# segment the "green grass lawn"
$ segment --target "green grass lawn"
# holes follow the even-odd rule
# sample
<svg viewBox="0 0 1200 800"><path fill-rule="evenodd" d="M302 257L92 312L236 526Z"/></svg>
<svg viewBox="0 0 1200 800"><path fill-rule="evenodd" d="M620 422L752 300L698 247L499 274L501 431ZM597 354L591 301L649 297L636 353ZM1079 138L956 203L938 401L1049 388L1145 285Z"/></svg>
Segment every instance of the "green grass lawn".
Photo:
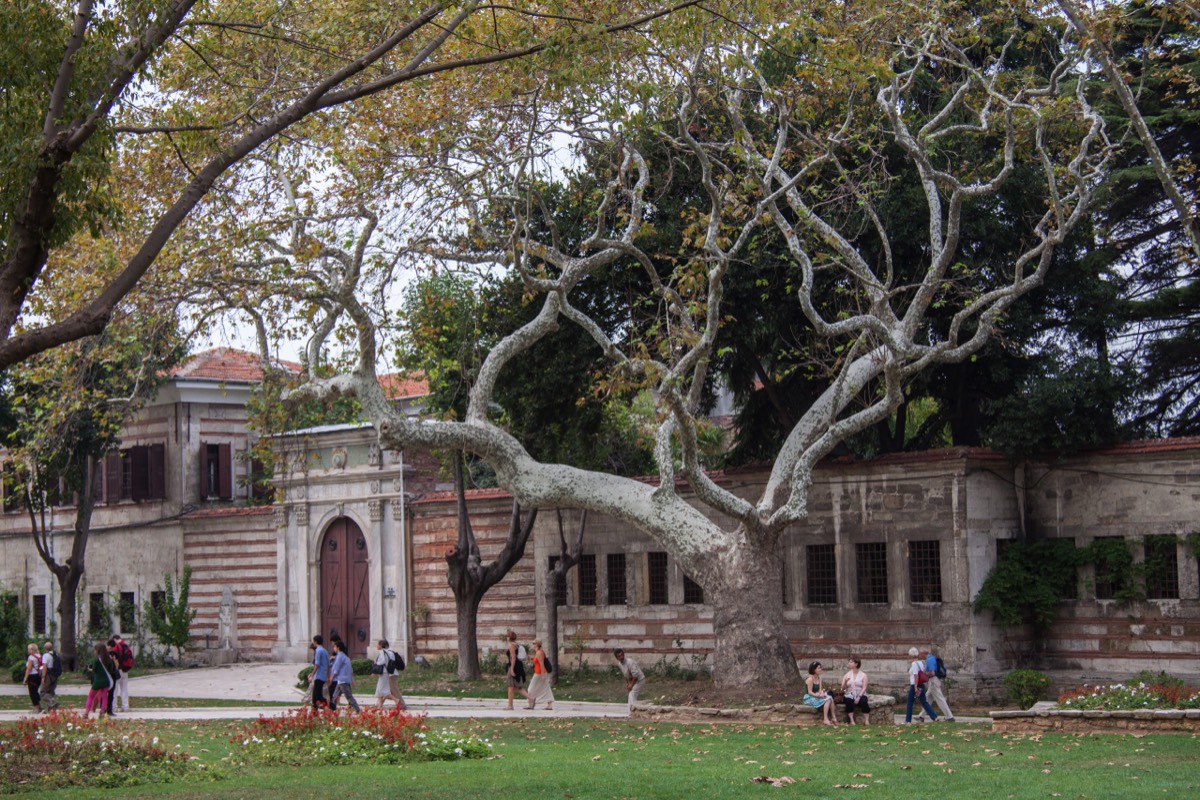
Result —
<svg viewBox="0 0 1200 800"><path fill-rule="evenodd" d="M474 798L658 798L837 797L912 798L918 796L989 798L1187 798L1200 793L1200 740L1190 735L1102 736L1001 736L981 727L944 726L821 729L759 726L641 725L613 720L524 720L433 722L434 726L474 732L492 741L494 757L484 760L406 764L402 766L257 767L236 764L238 746L228 738L244 728L240 722L124 723L160 737L165 745L181 747L225 775L219 782L190 778L173 784L102 790L91 787L59 791L55 797L261 798L275 795L289 800L398 797L467 800ZM792 778L795 783L779 788L751 781L756 777Z"/></svg>

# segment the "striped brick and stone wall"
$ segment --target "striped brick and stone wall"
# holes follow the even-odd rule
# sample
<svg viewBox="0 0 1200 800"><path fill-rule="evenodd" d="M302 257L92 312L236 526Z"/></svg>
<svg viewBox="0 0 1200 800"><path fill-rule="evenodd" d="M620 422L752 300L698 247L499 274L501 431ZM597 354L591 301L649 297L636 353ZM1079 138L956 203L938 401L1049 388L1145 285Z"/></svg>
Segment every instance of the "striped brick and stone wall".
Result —
<svg viewBox="0 0 1200 800"><path fill-rule="evenodd" d="M192 606L197 612L192 625L192 649L211 650L220 647L219 613L225 589L229 588L237 608L233 617L233 639L238 657L244 659L268 659L277 640L278 550L274 513L271 507L210 508L193 512L183 518L183 547L185 563L192 567L190 595Z"/></svg>

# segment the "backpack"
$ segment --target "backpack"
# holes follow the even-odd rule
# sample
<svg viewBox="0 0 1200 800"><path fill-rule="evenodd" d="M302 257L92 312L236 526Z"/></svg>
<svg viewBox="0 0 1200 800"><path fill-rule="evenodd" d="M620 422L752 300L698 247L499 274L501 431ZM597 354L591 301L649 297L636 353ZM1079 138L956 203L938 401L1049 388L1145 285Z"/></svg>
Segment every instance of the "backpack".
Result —
<svg viewBox="0 0 1200 800"><path fill-rule="evenodd" d="M129 672L134 666L134 655L129 645L122 640L119 647L118 667L123 672Z"/></svg>
<svg viewBox="0 0 1200 800"><path fill-rule="evenodd" d="M549 658L543 654L543 664L545 668L547 674L552 673L553 671L553 666Z"/></svg>
<svg viewBox="0 0 1200 800"><path fill-rule="evenodd" d="M389 649L385 651L387 655L387 670L388 674L394 674L405 669L405 663L403 657L393 650Z"/></svg>
<svg viewBox="0 0 1200 800"><path fill-rule="evenodd" d="M935 676L940 679L946 678L947 674L945 664L940 656L935 656L936 661L935 672Z"/></svg>
<svg viewBox="0 0 1200 800"><path fill-rule="evenodd" d="M55 677L60 677L62 673L61 659L53 651L49 651L43 655L43 662L46 666L48 675ZM49 658L49 663L46 664L46 658Z"/></svg>

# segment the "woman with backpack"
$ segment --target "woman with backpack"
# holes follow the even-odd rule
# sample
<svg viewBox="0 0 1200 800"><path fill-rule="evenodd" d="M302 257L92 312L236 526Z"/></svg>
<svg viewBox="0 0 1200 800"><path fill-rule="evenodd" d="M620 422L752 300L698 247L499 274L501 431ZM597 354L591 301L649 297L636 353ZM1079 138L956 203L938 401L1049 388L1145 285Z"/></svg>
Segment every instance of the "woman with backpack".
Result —
<svg viewBox="0 0 1200 800"><path fill-rule="evenodd" d="M397 692L393 691L392 683L395 678L395 653L390 650L388 641L384 638L377 641L378 653L374 662L372 672L377 675L377 684L374 692L377 702L377 708L382 709L388 699L393 700L398 708L405 708L404 702Z"/></svg>
<svg viewBox="0 0 1200 800"><path fill-rule="evenodd" d="M524 688L525 679L524 656L523 648L517 644L515 631L507 630L507 687L508 701L507 710L513 710L514 694L518 692L528 700L530 695Z"/></svg>
<svg viewBox="0 0 1200 800"><path fill-rule="evenodd" d="M540 640L536 639L533 641L534 653L533 662L534 676L530 681L527 695L528 699L527 709L534 709L538 702L545 702L545 710L551 710L555 698L552 691L550 677L552 665L547 659Z"/></svg>
<svg viewBox="0 0 1200 800"><path fill-rule="evenodd" d="M41 699L39 690L41 683L41 658L37 645L30 643L27 648L27 657L24 678L23 682L27 685L29 695L34 711L38 712L41 708Z"/></svg>

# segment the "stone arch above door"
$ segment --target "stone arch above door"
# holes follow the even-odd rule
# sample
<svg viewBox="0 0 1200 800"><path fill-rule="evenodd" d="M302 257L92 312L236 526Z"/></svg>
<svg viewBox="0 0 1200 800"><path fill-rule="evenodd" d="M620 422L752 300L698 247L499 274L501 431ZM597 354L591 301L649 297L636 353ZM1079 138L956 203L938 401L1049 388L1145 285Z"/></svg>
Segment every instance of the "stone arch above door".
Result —
<svg viewBox="0 0 1200 800"><path fill-rule="evenodd" d="M369 644L370 630L369 551L366 535L354 521L347 517L338 517L332 521L322 537L319 553L320 591L319 611L320 631L328 642L339 637L345 642L351 657L365 657Z"/></svg>

